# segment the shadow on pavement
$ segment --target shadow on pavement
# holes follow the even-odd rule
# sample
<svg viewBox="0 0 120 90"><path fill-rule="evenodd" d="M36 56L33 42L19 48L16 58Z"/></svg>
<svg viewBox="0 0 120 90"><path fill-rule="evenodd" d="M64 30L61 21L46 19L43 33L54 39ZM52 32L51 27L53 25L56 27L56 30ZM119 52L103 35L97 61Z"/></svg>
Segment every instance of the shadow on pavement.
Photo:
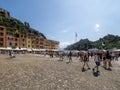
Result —
<svg viewBox="0 0 120 90"><path fill-rule="evenodd" d="M59 60L57 61L62 62L64 60Z"/></svg>
<svg viewBox="0 0 120 90"><path fill-rule="evenodd" d="M100 74L96 72L93 72L93 76L96 77L100 76Z"/></svg>
<svg viewBox="0 0 120 90"><path fill-rule="evenodd" d="M83 69L80 71L84 72L90 70L88 69Z"/></svg>
<svg viewBox="0 0 120 90"><path fill-rule="evenodd" d="M111 71L113 70L110 68L105 68L104 66L100 66L106 70Z"/></svg>
<svg viewBox="0 0 120 90"><path fill-rule="evenodd" d="M71 62L66 62L66 64L69 64Z"/></svg>

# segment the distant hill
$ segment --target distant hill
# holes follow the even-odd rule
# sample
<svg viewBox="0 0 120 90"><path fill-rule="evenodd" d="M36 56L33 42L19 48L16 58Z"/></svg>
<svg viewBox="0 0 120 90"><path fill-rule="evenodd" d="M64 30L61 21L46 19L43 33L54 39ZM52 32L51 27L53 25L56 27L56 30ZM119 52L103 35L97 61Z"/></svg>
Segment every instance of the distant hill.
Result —
<svg viewBox="0 0 120 90"><path fill-rule="evenodd" d="M116 35L113 35L109 34L105 36L104 37L99 39L100 40L94 41L94 42L87 39L82 39L79 41L73 44L66 47L65 50L87 50L92 48L96 48L100 49L104 48L105 49L120 48L120 36Z"/></svg>

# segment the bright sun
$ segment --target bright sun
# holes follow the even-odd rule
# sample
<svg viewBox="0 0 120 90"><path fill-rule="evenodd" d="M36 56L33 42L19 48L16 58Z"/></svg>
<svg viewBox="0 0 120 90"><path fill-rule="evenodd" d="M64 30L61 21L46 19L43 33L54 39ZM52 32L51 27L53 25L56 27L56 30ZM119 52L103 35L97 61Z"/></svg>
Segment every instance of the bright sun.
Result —
<svg viewBox="0 0 120 90"><path fill-rule="evenodd" d="M96 24L96 28L99 28L101 26L98 24Z"/></svg>
<svg viewBox="0 0 120 90"><path fill-rule="evenodd" d="M97 24L95 26L95 31L98 32L100 31L100 26L101 25Z"/></svg>

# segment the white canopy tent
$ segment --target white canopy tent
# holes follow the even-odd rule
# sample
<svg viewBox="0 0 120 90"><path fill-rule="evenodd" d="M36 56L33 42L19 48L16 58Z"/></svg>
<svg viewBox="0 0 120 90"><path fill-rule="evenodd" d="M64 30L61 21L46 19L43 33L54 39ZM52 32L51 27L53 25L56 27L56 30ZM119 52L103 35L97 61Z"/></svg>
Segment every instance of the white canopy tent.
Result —
<svg viewBox="0 0 120 90"><path fill-rule="evenodd" d="M120 52L120 49L115 49L117 50L111 50L113 51Z"/></svg>
<svg viewBox="0 0 120 90"><path fill-rule="evenodd" d="M39 51L46 51L46 49L39 49Z"/></svg>
<svg viewBox="0 0 120 90"><path fill-rule="evenodd" d="M29 52L33 50L31 49L27 49L28 52L29 50Z"/></svg>

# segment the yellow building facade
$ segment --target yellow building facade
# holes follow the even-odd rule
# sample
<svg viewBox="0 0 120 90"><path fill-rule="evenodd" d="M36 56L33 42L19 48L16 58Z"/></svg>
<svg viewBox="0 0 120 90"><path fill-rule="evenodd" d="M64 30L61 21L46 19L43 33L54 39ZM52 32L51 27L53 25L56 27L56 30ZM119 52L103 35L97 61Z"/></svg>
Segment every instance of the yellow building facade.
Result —
<svg viewBox="0 0 120 90"><path fill-rule="evenodd" d="M33 49L40 49L51 50L49 51L54 50L59 50L59 42L57 41L47 39L41 36L42 37L37 37L33 34L31 34L27 35L20 32L18 31L20 30L16 30L13 32L12 33L4 27L2 26L0 26L0 47L14 47L18 48L22 49L20 48Z"/></svg>

